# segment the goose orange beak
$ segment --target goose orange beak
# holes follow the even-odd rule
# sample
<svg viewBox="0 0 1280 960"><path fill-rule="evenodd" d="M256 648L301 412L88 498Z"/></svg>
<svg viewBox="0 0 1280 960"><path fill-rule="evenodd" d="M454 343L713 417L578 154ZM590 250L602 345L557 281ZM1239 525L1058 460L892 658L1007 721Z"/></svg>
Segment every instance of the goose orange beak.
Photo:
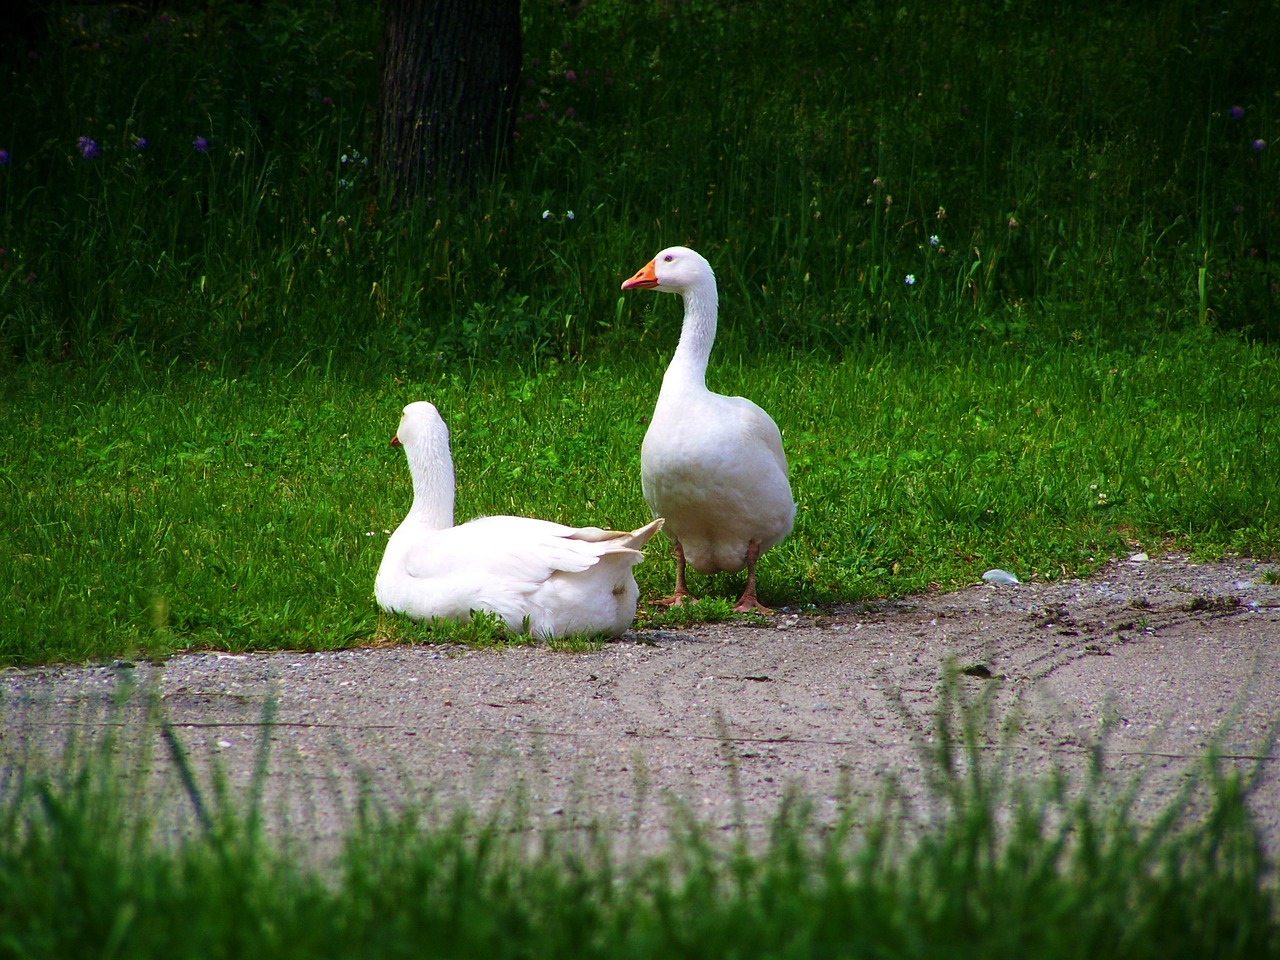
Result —
<svg viewBox="0 0 1280 960"><path fill-rule="evenodd" d="M402 446L402 443L399 438L398 433L392 437L389 444L393 448L397 448Z"/></svg>
<svg viewBox="0 0 1280 960"><path fill-rule="evenodd" d="M622 284L621 289L625 290L634 289L653 288L657 286L659 281L656 276L656 260L651 260L634 275Z"/></svg>

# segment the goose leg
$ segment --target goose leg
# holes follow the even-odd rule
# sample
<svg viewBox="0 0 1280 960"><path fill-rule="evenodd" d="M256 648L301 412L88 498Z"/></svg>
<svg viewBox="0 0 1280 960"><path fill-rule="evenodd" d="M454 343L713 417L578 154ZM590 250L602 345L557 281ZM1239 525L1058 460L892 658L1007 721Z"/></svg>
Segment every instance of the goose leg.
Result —
<svg viewBox="0 0 1280 960"><path fill-rule="evenodd" d="M758 543L754 540L749 543L746 559L748 573L746 586L743 593L735 606L734 611L739 613L754 612L765 614L770 613L771 609L761 604L756 597L755 570L760 551Z"/></svg>
<svg viewBox="0 0 1280 960"><path fill-rule="evenodd" d="M693 598L686 585L685 569L686 563L683 548L679 541L675 541L676 571L675 589L672 597L659 601L662 606L682 606L685 600L693 601Z"/></svg>

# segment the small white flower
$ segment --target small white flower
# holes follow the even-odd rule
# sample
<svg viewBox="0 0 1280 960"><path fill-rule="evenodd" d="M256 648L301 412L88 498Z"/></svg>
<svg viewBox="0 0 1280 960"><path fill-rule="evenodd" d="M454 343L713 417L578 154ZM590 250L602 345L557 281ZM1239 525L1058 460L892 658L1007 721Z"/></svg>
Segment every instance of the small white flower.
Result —
<svg viewBox="0 0 1280 960"><path fill-rule="evenodd" d="M552 212L548 209L545 209L541 215L541 219L545 220L550 218Z"/></svg>
<svg viewBox="0 0 1280 960"><path fill-rule="evenodd" d="M565 215L567 220L575 220L575 214L573 210L568 210Z"/></svg>
<svg viewBox="0 0 1280 960"><path fill-rule="evenodd" d="M343 154L340 159L340 163L344 164L348 163L349 159L348 154Z"/></svg>
<svg viewBox="0 0 1280 960"><path fill-rule="evenodd" d="M929 239L930 246L938 247L940 240L938 235L931 235Z"/></svg>
<svg viewBox="0 0 1280 960"><path fill-rule="evenodd" d="M914 274L907 274L905 278L905 282L907 286L912 286L916 283L916 278Z"/></svg>

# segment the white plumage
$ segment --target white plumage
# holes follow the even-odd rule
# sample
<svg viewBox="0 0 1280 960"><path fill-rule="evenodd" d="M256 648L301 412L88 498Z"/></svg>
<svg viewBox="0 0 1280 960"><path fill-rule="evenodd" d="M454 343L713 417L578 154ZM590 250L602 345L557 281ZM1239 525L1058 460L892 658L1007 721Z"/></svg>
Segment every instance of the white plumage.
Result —
<svg viewBox="0 0 1280 960"><path fill-rule="evenodd" d="M717 327L717 292L714 274L706 259L686 246L664 250L621 286L625 289L653 289L682 295L685 313L680 341L665 374L652 419L644 439L641 454L642 491L654 515L666 518L665 532L675 543L677 570L673 605L690 596L685 583L685 560L700 574L748 569L747 585L735 609L765 611L755 596L755 569L757 556L783 540L792 529L796 507L792 497L780 431L768 414L749 399L719 395L706 388L705 375Z"/></svg>
<svg viewBox="0 0 1280 960"><path fill-rule="evenodd" d="M473 609L496 613L514 632L526 629L539 639L578 633L619 635L632 624L639 592L631 568L642 559L641 547L663 524L662 518L631 532L606 531L594 526L577 528L538 519L506 516L484 517L453 527L455 485L448 430L433 404L418 401L407 406L392 444L404 447L413 481L414 501L408 515L390 538L375 582L375 596L382 609L420 619L468 619Z"/></svg>

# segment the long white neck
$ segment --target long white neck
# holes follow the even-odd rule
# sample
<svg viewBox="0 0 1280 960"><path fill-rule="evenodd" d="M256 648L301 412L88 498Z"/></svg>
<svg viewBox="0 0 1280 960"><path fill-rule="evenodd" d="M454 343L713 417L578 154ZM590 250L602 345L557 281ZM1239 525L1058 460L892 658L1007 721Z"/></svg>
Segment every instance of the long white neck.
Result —
<svg viewBox="0 0 1280 960"><path fill-rule="evenodd" d="M664 378L678 378L682 381L705 385L705 374L716 333L717 319L717 290L714 277L708 276L698 283L687 288L682 294L685 311L681 336L676 350Z"/></svg>
<svg viewBox="0 0 1280 960"><path fill-rule="evenodd" d="M430 442L406 447L414 494L413 504L407 519L414 519L431 529L444 529L454 526L455 479L447 432L443 437L433 437Z"/></svg>

